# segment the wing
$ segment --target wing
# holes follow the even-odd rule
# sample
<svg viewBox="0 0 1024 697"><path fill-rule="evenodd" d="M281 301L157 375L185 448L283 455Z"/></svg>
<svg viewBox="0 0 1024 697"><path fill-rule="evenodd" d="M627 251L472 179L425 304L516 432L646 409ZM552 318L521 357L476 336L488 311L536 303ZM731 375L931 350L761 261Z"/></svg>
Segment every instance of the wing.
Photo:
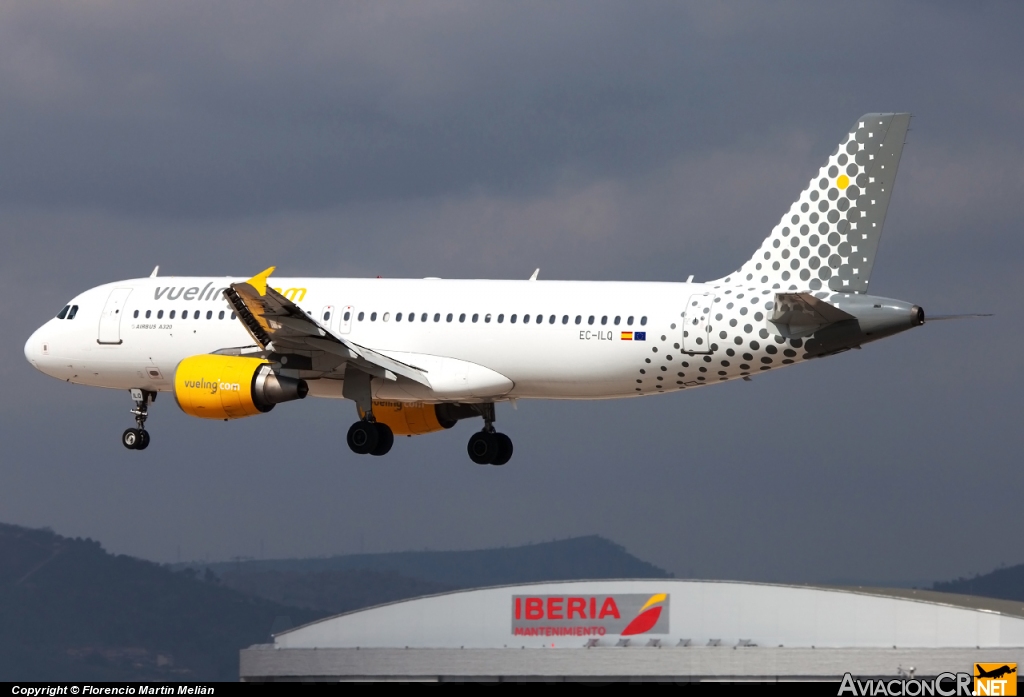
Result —
<svg viewBox="0 0 1024 697"><path fill-rule="evenodd" d="M276 267L271 267L245 282L230 284L224 295L239 319L262 350L280 354L311 355L315 353L327 354L337 359L326 364L336 366L350 364L372 376L393 380L400 376L431 388L425 370L390 358L334 334L290 300L268 286L268 278Z"/></svg>

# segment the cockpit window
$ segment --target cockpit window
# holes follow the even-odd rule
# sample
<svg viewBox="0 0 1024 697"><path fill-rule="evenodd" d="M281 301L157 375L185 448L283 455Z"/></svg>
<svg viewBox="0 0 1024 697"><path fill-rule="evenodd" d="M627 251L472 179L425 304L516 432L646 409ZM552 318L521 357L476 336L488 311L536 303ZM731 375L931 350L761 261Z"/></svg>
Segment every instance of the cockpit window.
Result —
<svg viewBox="0 0 1024 697"><path fill-rule="evenodd" d="M66 305L57 315L56 317L59 319L64 320L70 308L70 305Z"/></svg>
<svg viewBox="0 0 1024 697"><path fill-rule="evenodd" d="M73 305L70 310L66 319L70 320L74 319L79 309L79 305Z"/></svg>

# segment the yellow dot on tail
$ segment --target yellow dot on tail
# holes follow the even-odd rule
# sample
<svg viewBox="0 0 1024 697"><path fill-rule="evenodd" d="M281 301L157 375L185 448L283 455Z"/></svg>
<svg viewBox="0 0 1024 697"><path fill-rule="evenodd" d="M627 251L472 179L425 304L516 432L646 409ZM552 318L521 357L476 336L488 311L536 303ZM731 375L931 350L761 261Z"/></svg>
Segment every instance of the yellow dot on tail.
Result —
<svg viewBox="0 0 1024 697"><path fill-rule="evenodd" d="M843 190L848 187L850 182L848 176L844 174L839 176L836 181L836 184L839 189Z"/></svg>

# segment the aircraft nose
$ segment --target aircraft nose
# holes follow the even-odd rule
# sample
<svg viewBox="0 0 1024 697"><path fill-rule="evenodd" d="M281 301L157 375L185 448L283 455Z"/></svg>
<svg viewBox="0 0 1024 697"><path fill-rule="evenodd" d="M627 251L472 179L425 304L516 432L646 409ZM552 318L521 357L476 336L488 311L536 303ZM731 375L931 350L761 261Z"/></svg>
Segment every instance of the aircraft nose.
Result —
<svg viewBox="0 0 1024 697"><path fill-rule="evenodd" d="M36 336L38 333L37 329L28 339L24 347L24 353L26 358L30 363L34 362L35 353L34 348L36 340Z"/></svg>
<svg viewBox="0 0 1024 697"><path fill-rule="evenodd" d="M29 363L38 369L42 370L41 363L43 347L45 340L43 333L43 326L34 331L27 341L24 347L25 356Z"/></svg>

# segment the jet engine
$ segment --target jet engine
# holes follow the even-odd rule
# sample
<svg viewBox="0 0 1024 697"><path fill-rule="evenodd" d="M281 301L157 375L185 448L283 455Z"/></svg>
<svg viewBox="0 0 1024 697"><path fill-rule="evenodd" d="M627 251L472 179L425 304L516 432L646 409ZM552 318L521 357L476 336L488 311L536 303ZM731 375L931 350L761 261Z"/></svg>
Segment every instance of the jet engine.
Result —
<svg viewBox="0 0 1024 697"><path fill-rule="evenodd" d="M268 412L278 403L304 398L308 392L308 385L304 380L287 377L275 373L270 364L264 359L207 354L192 356L181 361L177 367L174 380L174 394L180 408L188 415L201 418L229 420Z"/></svg>
<svg viewBox="0 0 1024 697"><path fill-rule="evenodd" d="M375 401L373 403L373 413L377 422L386 424L396 436L406 436L419 435L452 428L458 420L480 415L464 405L446 404L406 403L395 401Z"/></svg>

